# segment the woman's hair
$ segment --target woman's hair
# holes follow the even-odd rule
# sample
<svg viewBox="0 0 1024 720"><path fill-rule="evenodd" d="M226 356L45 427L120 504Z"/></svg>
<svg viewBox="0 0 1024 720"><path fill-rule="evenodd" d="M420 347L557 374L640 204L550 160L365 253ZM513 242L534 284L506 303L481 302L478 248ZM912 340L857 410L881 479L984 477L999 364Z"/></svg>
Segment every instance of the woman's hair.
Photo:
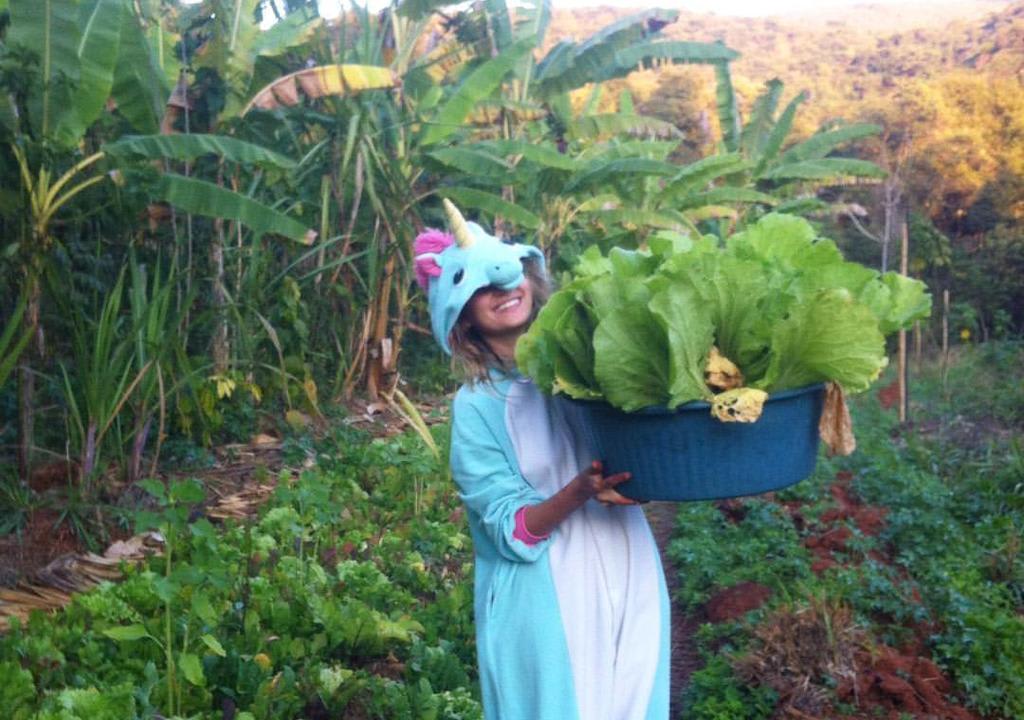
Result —
<svg viewBox="0 0 1024 720"><path fill-rule="evenodd" d="M509 373L515 369L514 362L506 361L494 353L477 330L464 319L468 311L464 308L449 337L449 342L452 352L452 362L454 373L470 385L493 382L489 371L497 370L503 373ZM535 320L541 308L551 294L551 288L547 276L536 260L526 258L523 262L525 277L531 285L533 300L533 305L529 319L530 325Z"/></svg>

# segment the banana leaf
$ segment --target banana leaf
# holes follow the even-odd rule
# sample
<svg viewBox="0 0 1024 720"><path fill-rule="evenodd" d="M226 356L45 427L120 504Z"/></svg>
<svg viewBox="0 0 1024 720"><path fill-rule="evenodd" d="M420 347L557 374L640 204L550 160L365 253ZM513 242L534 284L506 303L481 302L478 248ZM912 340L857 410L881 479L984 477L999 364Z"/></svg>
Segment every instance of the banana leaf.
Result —
<svg viewBox="0 0 1024 720"><path fill-rule="evenodd" d="M533 39L527 39L515 43L496 57L486 62L471 72L439 110L436 116L426 125L420 140L420 145L430 145L445 139L461 127L477 103L487 98L497 88L508 73L533 47Z"/></svg>
<svg viewBox="0 0 1024 720"><path fill-rule="evenodd" d="M658 33L663 27L676 21L679 15L679 10L657 9L649 9L623 18L608 25L589 37L579 47L579 53L583 54L595 48L610 45L615 45L621 48L633 44Z"/></svg>
<svg viewBox="0 0 1024 720"><path fill-rule="evenodd" d="M637 44L619 51L614 55L618 65L635 69L641 65L646 68L653 67L655 61L666 61L672 64L707 64L731 61L739 57L739 53L719 42L713 43L706 43L683 41L662 41Z"/></svg>
<svg viewBox="0 0 1024 720"><path fill-rule="evenodd" d="M571 171L579 169L579 162L573 157L567 154L560 153L556 148L549 144L536 144L525 141L498 141L491 144L496 152L504 156L521 155L525 160L543 167Z"/></svg>
<svg viewBox="0 0 1024 720"><path fill-rule="evenodd" d="M749 157L759 157L763 151L773 124L774 115L783 91L784 85L779 79L775 78L767 82L764 90L756 99L748 122L742 129L740 141L740 149Z"/></svg>
<svg viewBox="0 0 1024 720"><path fill-rule="evenodd" d="M807 92L801 92L789 102L770 131L761 153L757 159L758 165L755 171L755 175L759 174L770 162L776 158L782 146L792 127L797 109L808 97Z"/></svg>
<svg viewBox="0 0 1024 720"><path fill-rule="evenodd" d="M294 160L257 145L226 136L201 134L161 135L129 136L104 146L103 150L114 158L169 159L181 161L190 161L211 153L228 161L270 169L292 170L297 166Z"/></svg>
<svg viewBox="0 0 1024 720"><path fill-rule="evenodd" d="M786 213L806 217L831 209L830 204L815 197L802 197L788 200L777 205L773 211L779 213Z"/></svg>
<svg viewBox="0 0 1024 720"><path fill-rule="evenodd" d="M761 175L761 179L778 181L789 180L826 180L848 178L880 178L885 177L886 173L883 169L869 161L845 158L824 158L791 163L775 167Z"/></svg>
<svg viewBox="0 0 1024 720"><path fill-rule="evenodd" d="M624 18L607 26L578 45L574 43L563 43L555 47L538 65L536 94L541 97L549 97L582 87L587 84L626 75L636 68L636 64L621 64L617 59L617 54L635 46L656 33L665 25L675 21L679 11L652 9Z"/></svg>
<svg viewBox="0 0 1024 720"><path fill-rule="evenodd" d="M293 106L298 104L302 96L312 100L327 96L350 96L366 90L395 88L399 83L391 69L378 66L353 64L337 64L307 68L278 78L255 93L240 113L244 115L254 107L266 110L273 110L283 106Z"/></svg>
<svg viewBox="0 0 1024 720"><path fill-rule="evenodd" d="M733 187L718 187L677 200L675 207L682 210L696 208L704 206L743 203L752 203L773 206L778 202L776 198L761 192L745 188Z"/></svg>
<svg viewBox="0 0 1024 720"><path fill-rule="evenodd" d="M79 65L79 77L72 91L71 104L59 109L54 133L58 141L67 146L74 145L94 121L100 117L111 94L119 51L124 5L123 0L90 0L81 6L79 24L82 29L77 48L77 58Z"/></svg>
<svg viewBox="0 0 1024 720"><path fill-rule="evenodd" d="M737 153L724 153L699 160L684 167L674 176L667 183L661 194L662 198L686 194L703 189L714 180L743 172L750 169L750 163Z"/></svg>
<svg viewBox="0 0 1024 720"><path fill-rule="evenodd" d="M611 159L615 158L642 157L657 160L666 160L679 146L679 140L623 140L618 138L611 142L590 146L582 149L578 156L580 160L590 161L598 158Z"/></svg>
<svg viewBox="0 0 1024 720"><path fill-rule="evenodd" d="M623 134L665 137L677 137L682 134L673 124L654 118L641 115L601 114L577 118L567 123L566 134L570 139L600 139Z"/></svg>
<svg viewBox="0 0 1024 720"><path fill-rule="evenodd" d="M836 148L851 141L878 134L881 130L880 126L867 123L859 123L824 132L818 133L786 150L779 159L780 164L824 158Z"/></svg>
<svg viewBox="0 0 1024 720"><path fill-rule="evenodd" d="M540 47L543 43L552 14L552 0L533 0L532 4L527 3L517 4L513 34L516 40L530 38L534 39L536 46Z"/></svg>
<svg viewBox="0 0 1024 720"><path fill-rule="evenodd" d="M158 133L170 89L165 72L151 49L148 39L133 12L123 12L122 16L121 39L111 94L119 112L139 133ZM158 23L155 29L163 33ZM173 50L164 50L173 56Z"/></svg>
<svg viewBox="0 0 1024 720"><path fill-rule="evenodd" d="M445 148L428 153L426 155L471 177L494 179L500 180L509 176L514 170L504 159L490 153L485 150L465 147Z"/></svg>
<svg viewBox="0 0 1024 720"><path fill-rule="evenodd" d="M528 210L520 206L509 202L496 195L475 189L463 187L447 187L439 189L439 194L452 200L464 210L476 210L492 215L499 215L527 229L536 229L540 224L540 218Z"/></svg>
<svg viewBox="0 0 1024 720"><path fill-rule="evenodd" d="M248 197L208 182L175 174L166 174L161 177L156 193L158 198L186 212L208 217L236 220L246 225L258 236L268 233L279 234L306 245L311 244L317 233L292 217Z"/></svg>
<svg viewBox="0 0 1024 720"><path fill-rule="evenodd" d="M618 179L627 175L656 176L668 176L674 172L675 166L669 163L643 158L627 158L623 159L603 160L591 164L567 182L564 189L565 192L573 192L588 188L592 188L613 179Z"/></svg>
<svg viewBox="0 0 1024 720"><path fill-rule="evenodd" d="M11 0L9 9L11 21L5 40L7 45L19 45L38 55L40 72L37 80L39 91L31 94L29 98L30 117L39 134L49 137L54 131L62 110L72 107L72 88L76 86L80 76L79 43L81 39L79 8L78 4L59 0Z"/></svg>
<svg viewBox="0 0 1024 720"><path fill-rule="evenodd" d="M499 52L512 45L513 41L512 25L508 6L505 0L483 0L482 4L494 43Z"/></svg>
<svg viewBox="0 0 1024 720"><path fill-rule="evenodd" d="M727 151L736 153L739 149L739 142L741 129L739 112L728 63L723 61L714 64L716 77L716 102L723 142Z"/></svg>

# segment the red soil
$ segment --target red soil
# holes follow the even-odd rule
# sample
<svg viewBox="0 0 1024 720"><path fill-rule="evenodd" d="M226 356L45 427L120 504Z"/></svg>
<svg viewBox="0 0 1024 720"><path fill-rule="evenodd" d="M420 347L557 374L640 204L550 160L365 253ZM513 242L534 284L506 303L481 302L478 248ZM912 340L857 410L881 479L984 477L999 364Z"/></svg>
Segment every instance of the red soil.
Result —
<svg viewBox="0 0 1024 720"><path fill-rule="evenodd" d="M916 718L940 718L944 720L978 720L979 716L946 699L952 688L951 682L930 659L916 655L904 654L885 646L877 646L873 654L863 650L857 654L858 673L854 681L844 681L836 690L841 700L855 703L862 709L871 708L874 716L879 716L874 708L880 708L887 718L895 720L904 712Z"/></svg>
<svg viewBox="0 0 1024 720"><path fill-rule="evenodd" d="M84 546L65 523L58 524L61 515L55 510L42 508L35 510L28 516L20 538L15 533L0 539L0 586L12 586L49 562L67 553L84 551Z"/></svg>
<svg viewBox="0 0 1024 720"><path fill-rule="evenodd" d="M899 401L899 381L895 380L890 384L882 388L878 392L879 402L883 409L890 409L895 406Z"/></svg>
<svg viewBox="0 0 1024 720"><path fill-rule="evenodd" d="M766 586L753 582L743 582L718 592L708 600L705 606L705 612L708 620L713 623L718 623L741 618L745 613L763 606L772 594L772 590Z"/></svg>

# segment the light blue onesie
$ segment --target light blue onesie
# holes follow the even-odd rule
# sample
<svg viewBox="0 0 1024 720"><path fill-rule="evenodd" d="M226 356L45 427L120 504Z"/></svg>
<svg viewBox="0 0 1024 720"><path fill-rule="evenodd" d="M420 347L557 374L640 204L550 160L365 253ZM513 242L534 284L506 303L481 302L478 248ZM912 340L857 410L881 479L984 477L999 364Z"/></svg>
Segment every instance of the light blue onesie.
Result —
<svg viewBox="0 0 1024 720"><path fill-rule="evenodd" d="M529 379L516 377L459 389L453 404L451 468L466 506L475 550L475 613L480 676L486 720L667 720L669 707L669 601L657 548L641 507L635 506L606 507L593 499L562 522L548 538L532 545L514 535L516 512L523 506L539 503L561 489L592 460L572 429L578 421L571 406L541 394Z"/></svg>

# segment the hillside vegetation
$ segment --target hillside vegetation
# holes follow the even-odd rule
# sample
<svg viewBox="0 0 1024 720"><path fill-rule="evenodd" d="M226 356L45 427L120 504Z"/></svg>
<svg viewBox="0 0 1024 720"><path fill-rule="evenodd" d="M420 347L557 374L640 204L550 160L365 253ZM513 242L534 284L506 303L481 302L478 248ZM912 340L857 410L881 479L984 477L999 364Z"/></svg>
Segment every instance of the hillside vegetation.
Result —
<svg viewBox="0 0 1024 720"><path fill-rule="evenodd" d="M809 101L802 107L795 128L806 135L830 120L872 120L886 125L892 137L908 144L917 169L910 180L914 198L945 231L970 233L981 218L966 219L979 199L996 204L1000 220L1024 216L1020 180L1024 170L1024 145L1020 141L1024 125L1024 3L1016 3L979 18L971 16L994 3L965 3L960 12L968 17L937 26L924 26L892 32L880 22L886 8L834 11L810 24L803 19L742 18L681 13L679 20L663 30L671 40L720 41L741 54L733 64L734 83L742 105L749 106L766 82L776 77L784 83L789 96L806 90ZM714 116L714 81L711 69L675 67L635 73L618 85L632 90L644 111L681 125L696 156L718 137ZM606 7L555 13L550 37L584 36L631 11ZM938 18L947 18L952 10L939 4ZM926 23L925 13L914 16Z"/></svg>

